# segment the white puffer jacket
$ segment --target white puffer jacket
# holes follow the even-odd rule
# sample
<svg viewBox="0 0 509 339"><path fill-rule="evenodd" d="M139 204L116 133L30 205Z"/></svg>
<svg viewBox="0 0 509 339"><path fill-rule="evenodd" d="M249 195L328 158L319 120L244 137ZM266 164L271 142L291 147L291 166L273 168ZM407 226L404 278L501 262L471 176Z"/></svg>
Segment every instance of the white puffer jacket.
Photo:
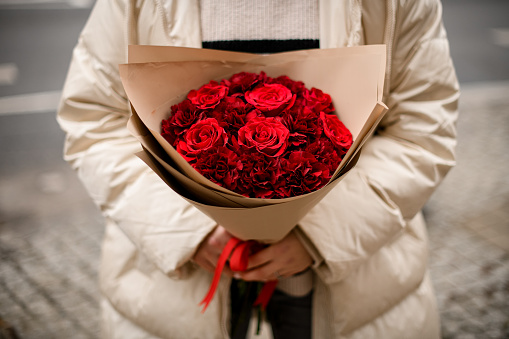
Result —
<svg viewBox="0 0 509 339"><path fill-rule="evenodd" d="M365 146L358 164L340 184L301 221L299 231L322 259L313 268L315 279L313 330L315 338L439 338L439 319L427 265L427 243L425 226L420 210L454 163L455 125L457 114L458 86L441 20L441 6L438 0L399 1L337 0L320 0L320 46L326 48L363 44L387 43L388 59L384 101L390 109L376 134ZM107 223L103 246L100 282L103 295L103 333L106 338L227 338L229 279L223 277L215 297L205 313L201 314L198 303L208 290L211 274L193 266L189 261L200 242L216 226L213 221L188 204L162 182L147 166L134 156L141 146L127 131L126 124L130 114L128 102L119 77L118 64L126 62L127 44L144 44L201 47L199 0L98 0L75 49L58 114L58 121L67 133L65 157L76 170L91 196L103 212Z"/></svg>

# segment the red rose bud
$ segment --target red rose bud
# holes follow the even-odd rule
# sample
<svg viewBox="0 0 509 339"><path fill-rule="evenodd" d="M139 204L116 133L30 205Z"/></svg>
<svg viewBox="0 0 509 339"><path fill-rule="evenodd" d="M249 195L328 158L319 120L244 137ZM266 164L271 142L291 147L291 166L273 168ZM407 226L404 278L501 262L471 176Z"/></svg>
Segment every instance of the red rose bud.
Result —
<svg viewBox="0 0 509 339"><path fill-rule="evenodd" d="M249 148L256 148L257 151L272 157L277 157L284 153L288 145L289 130L279 121L275 118L258 117L251 120L243 127L239 129L238 138L238 143Z"/></svg>
<svg viewBox="0 0 509 339"><path fill-rule="evenodd" d="M208 118L198 122L189 129L185 135L183 140L180 140L177 145L177 151L188 161L192 160L200 153L208 150L214 147L223 146L225 145L228 139L227 135L223 128L218 123L216 119L212 118Z"/></svg>
<svg viewBox="0 0 509 339"><path fill-rule="evenodd" d="M295 101L295 97L287 87L279 84L264 84L257 87L253 90L245 93L245 97L246 101L254 106L264 113L267 116L272 117L280 114L283 110L288 109L292 106Z"/></svg>
<svg viewBox="0 0 509 339"><path fill-rule="evenodd" d="M326 114L322 111L320 114L320 119L323 124L325 134L339 150L349 149L352 144L352 135L350 131L346 127L339 119L336 115L330 114Z"/></svg>
<svg viewBox="0 0 509 339"><path fill-rule="evenodd" d="M228 91L228 87L216 84L217 82L212 81L208 84L203 86L198 90L191 90L188 95L187 98L191 100L192 103L201 109L208 109L213 108L218 105L221 100L227 95Z"/></svg>

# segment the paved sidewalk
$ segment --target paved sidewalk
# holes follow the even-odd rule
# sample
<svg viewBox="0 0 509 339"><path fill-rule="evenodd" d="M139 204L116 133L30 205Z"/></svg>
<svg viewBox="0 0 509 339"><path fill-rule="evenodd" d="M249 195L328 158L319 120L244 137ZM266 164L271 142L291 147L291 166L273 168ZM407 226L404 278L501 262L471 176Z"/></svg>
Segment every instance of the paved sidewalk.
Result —
<svg viewBox="0 0 509 339"><path fill-rule="evenodd" d="M458 165L448 176L425 209L431 243L430 261L441 313L444 338L509 338L509 151L509 83L463 85L459 128ZM97 338L99 331L97 272L103 228L101 216L91 203L75 175L63 161L59 160L18 173L4 171L0 179L0 318L14 326L20 338ZM48 113L33 119L54 119L54 113ZM54 133L61 133L54 123ZM29 145L19 145L22 157L22 148Z"/></svg>
<svg viewBox="0 0 509 339"><path fill-rule="evenodd" d="M458 126L458 165L451 172L426 206L425 212L429 225L432 276L437 292L442 318L443 338L509 338L509 153L507 149L509 145L509 82L462 85L461 111Z"/></svg>

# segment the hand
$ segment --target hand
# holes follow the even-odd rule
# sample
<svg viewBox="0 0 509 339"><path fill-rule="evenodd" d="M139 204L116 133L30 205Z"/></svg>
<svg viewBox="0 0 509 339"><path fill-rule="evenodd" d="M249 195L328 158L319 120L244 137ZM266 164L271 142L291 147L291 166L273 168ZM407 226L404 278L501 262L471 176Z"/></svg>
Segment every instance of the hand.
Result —
<svg viewBox="0 0 509 339"><path fill-rule="evenodd" d="M271 245L250 256L247 270L244 272L235 272L234 277L248 281L265 281L274 280L283 277L288 277L303 271L309 267L312 263L312 258L302 244L295 234L291 232L284 238L278 242Z"/></svg>
<svg viewBox="0 0 509 339"><path fill-rule="evenodd" d="M217 226L202 242L198 248L193 258L193 259L199 266L212 273L213 273L217 264L220 255L223 249L227 243L233 236L228 232L221 226ZM232 272L228 266L229 265L225 265L222 273L232 276Z"/></svg>

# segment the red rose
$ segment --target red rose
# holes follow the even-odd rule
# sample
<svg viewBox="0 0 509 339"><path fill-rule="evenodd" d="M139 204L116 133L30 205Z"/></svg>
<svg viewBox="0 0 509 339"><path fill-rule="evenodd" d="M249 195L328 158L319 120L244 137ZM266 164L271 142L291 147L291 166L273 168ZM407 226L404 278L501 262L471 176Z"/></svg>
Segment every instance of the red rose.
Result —
<svg viewBox="0 0 509 339"><path fill-rule="evenodd" d="M214 147L224 146L228 140L227 135L223 128L218 123L216 119L212 118L208 118L198 122L191 127L184 136L184 139L179 141L177 145L177 151L188 161L194 160L199 153L204 152Z"/></svg>
<svg viewBox="0 0 509 339"><path fill-rule="evenodd" d="M275 118L256 117L248 122L245 126L240 129L238 133L238 143L249 148L256 148L257 151L273 157L279 156L284 153L288 145L289 130L279 121Z"/></svg>
<svg viewBox="0 0 509 339"><path fill-rule="evenodd" d="M161 135L171 144L175 147L176 143L177 137L181 135L187 131L193 124L203 119L204 115L202 111L197 110L196 106L191 103L191 101L186 99L182 102L178 104L171 107L172 115L169 119L162 121L162 130Z"/></svg>
<svg viewBox="0 0 509 339"><path fill-rule="evenodd" d="M201 109L206 109L213 108L227 95L228 91L228 87L221 85L214 81L212 81L208 84L203 86L198 90L191 90L188 95L187 98L191 100L192 103Z"/></svg>
<svg viewBox="0 0 509 339"><path fill-rule="evenodd" d="M335 110L332 104L332 100L329 94L327 94L320 90L315 88L311 88L313 89L304 92L304 97L307 101L307 106L314 110L314 111L318 113L324 111L322 112L329 113Z"/></svg>
<svg viewBox="0 0 509 339"><path fill-rule="evenodd" d="M341 150L348 150L352 144L352 135L346 127L339 119L336 115L332 114L326 114L322 111L320 114L320 120L322 121L325 135L331 140L335 147Z"/></svg>
<svg viewBox="0 0 509 339"><path fill-rule="evenodd" d="M257 87L253 90L245 93L245 100L261 111L267 116L276 116L282 111L291 107L295 101L295 97L287 87L279 84L264 84Z"/></svg>

